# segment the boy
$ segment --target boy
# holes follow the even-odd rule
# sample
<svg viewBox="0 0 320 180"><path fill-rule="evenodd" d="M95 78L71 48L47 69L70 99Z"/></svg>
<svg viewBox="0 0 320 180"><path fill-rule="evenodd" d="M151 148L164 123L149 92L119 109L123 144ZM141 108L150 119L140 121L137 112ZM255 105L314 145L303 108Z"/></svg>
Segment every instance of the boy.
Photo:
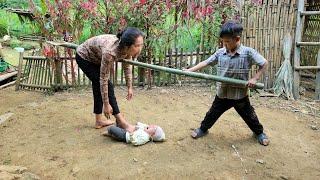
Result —
<svg viewBox="0 0 320 180"><path fill-rule="evenodd" d="M125 142L127 143L131 143L136 146L145 144L151 140L156 141L163 141L165 140L165 136L164 132L161 127L160 127L156 125L148 125L138 122L136 123L135 130L131 133L130 133L124 129L113 125L114 126L108 126L106 130L102 135L109 136L119 141Z"/></svg>
<svg viewBox="0 0 320 180"><path fill-rule="evenodd" d="M204 136L213 125L224 112L233 107L234 108L257 137L257 139L261 145L267 146L269 142L268 138L263 131L263 127L260 123L254 109L250 104L248 93L249 87L253 87L261 75L267 67L268 61L252 48L244 46L240 43L240 39L243 29L242 25L234 21L227 21L222 27L220 31L220 37L222 40L224 47L215 52L212 56L193 67L185 70L191 72L199 70L214 63L217 63L217 74L220 76L244 80L248 81L247 86L242 86L219 82L217 82L217 94L212 105L201 124L201 126L193 131L191 135L195 139ZM259 68L258 72L250 79L248 80L250 69L253 63L257 64Z"/></svg>

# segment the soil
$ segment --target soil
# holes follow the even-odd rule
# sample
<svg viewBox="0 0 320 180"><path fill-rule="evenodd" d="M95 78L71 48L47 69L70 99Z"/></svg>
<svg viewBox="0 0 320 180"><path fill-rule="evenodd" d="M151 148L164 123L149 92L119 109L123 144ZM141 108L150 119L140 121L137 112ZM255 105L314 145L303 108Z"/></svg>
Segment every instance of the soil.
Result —
<svg viewBox="0 0 320 180"><path fill-rule="evenodd" d="M14 113L11 117L0 125L0 164L7 165L16 165L27 167L29 172L36 174L42 179L186 179L320 179L320 102L307 99L296 101L289 101L275 97L260 97L258 93L251 97L251 102L271 141L270 145L265 147L259 144L253 136L251 131L237 113L232 109L223 114L206 137L195 140L190 137L191 129L198 127L200 123L211 104L214 96L209 87L200 87L184 86L176 87L154 88L150 90L136 88L133 101L125 100L126 91L122 86L115 89L121 111L129 122L133 123L140 122L160 125L166 133L167 140L162 143L150 142L142 146L136 147L130 144L115 141L107 137L101 136L103 129L98 130L94 129L94 122L92 93L90 89L82 90L72 90L48 95L39 92L21 91L14 91L14 86L0 91L0 115L7 113Z"/></svg>

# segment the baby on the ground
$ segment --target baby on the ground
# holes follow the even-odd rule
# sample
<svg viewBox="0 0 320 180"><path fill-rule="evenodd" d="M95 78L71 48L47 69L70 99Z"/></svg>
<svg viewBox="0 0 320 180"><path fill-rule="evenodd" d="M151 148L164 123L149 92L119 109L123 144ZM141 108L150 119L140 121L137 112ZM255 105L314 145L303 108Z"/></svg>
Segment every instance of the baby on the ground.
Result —
<svg viewBox="0 0 320 180"><path fill-rule="evenodd" d="M165 139L165 134L163 130L160 126L154 125L150 125L144 124L138 121L135 127L135 131L131 133L119 127L113 125L106 128L106 130L103 134L103 135L112 137L113 138L119 141L130 143L137 146L142 145L150 141L164 141Z"/></svg>

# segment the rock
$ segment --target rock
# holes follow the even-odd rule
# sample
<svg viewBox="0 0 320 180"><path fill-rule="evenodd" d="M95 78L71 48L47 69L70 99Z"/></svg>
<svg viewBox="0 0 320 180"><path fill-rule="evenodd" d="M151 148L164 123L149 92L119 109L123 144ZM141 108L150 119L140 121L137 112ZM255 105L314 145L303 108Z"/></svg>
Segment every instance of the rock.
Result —
<svg viewBox="0 0 320 180"><path fill-rule="evenodd" d="M135 158L133 158L134 163L135 162L137 162L139 161Z"/></svg>
<svg viewBox="0 0 320 180"><path fill-rule="evenodd" d="M280 175L280 178L284 180L288 180L289 178L289 177L284 175Z"/></svg>
<svg viewBox="0 0 320 180"><path fill-rule="evenodd" d="M22 176L21 180L40 180L40 177L34 174L29 172L26 172L22 174Z"/></svg>
<svg viewBox="0 0 320 180"><path fill-rule="evenodd" d="M160 91L160 94L168 94L169 92L167 90L163 89Z"/></svg>
<svg viewBox="0 0 320 180"><path fill-rule="evenodd" d="M3 37L3 41L10 41L11 39L12 38L8 35L6 35Z"/></svg>
<svg viewBox="0 0 320 180"><path fill-rule="evenodd" d="M0 124L1 124L7 120L13 115L15 114L10 112L9 112L7 113L6 113L0 116Z"/></svg>
<svg viewBox="0 0 320 180"><path fill-rule="evenodd" d="M9 173L20 174L24 173L27 169L27 168L19 166L2 165L1 165L0 168L0 172L4 171Z"/></svg>
<svg viewBox="0 0 320 180"><path fill-rule="evenodd" d="M256 163L263 164L264 164L264 161L261 159L256 159Z"/></svg>
<svg viewBox="0 0 320 180"><path fill-rule="evenodd" d="M313 130L318 130L318 127L314 125L312 125L311 128Z"/></svg>
<svg viewBox="0 0 320 180"><path fill-rule="evenodd" d="M71 171L72 175L75 176L80 170L80 168L78 167L74 167Z"/></svg>

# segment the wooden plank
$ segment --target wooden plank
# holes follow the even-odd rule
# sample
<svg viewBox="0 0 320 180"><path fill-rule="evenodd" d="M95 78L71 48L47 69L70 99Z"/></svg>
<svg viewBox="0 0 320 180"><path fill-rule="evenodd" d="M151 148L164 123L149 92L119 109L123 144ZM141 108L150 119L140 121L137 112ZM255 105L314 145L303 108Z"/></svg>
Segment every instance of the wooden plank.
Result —
<svg viewBox="0 0 320 180"><path fill-rule="evenodd" d="M300 16L305 16L316 15L320 15L320 11L299 11L298 14L299 12Z"/></svg>
<svg viewBox="0 0 320 180"><path fill-rule="evenodd" d="M296 45L299 46L320 46L320 42L297 42Z"/></svg>
<svg viewBox="0 0 320 180"><path fill-rule="evenodd" d="M175 57L174 62L175 60L175 64L174 66L177 70L178 66L178 55L177 57L178 52L178 48L175 48L175 56L174 54ZM178 75L174 74L174 84L178 83L177 82L177 76Z"/></svg>
<svg viewBox="0 0 320 180"><path fill-rule="evenodd" d="M67 88L69 88L69 84L68 79L69 79L68 74L68 59L65 58L65 59L61 61L64 61L65 75L66 84ZM67 57L67 51L65 47L64 50L64 56Z"/></svg>
<svg viewBox="0 0 320 180"><path fill-rule="evenodd" d="M320 66L294 66L294 69L297 70L319 70L320 68Z"/></svg>
<svg viewBox="0 0 320 180"><path fill-rule="evenodd" d="M37 89L41 88L42 89L51 89L51 87L49 86L41 85L29 84L21 83L20 86L31 87L29 88Z"/></svg>
<svg viewBox="0 0 320 180"><path fill-rule="evenodd" d="M180 64L179 63L180 67L179 69L180 69L184 68L182 64L183 60L183 48L180 49L180 53L179 58L180 56L179 60ZM179 75L179 80L180 84L179 82L180 86L183 82L183 77Z"/></svg>
<svg viewBox="0 0 320 180"><path fill-rule="evenodd" d="M8 83L7 83L0 86L0 89L3 89L10 86L15 84L16 82L17 81L13 81Z"/></svg>
<svg viewBox="0 0 320 180"><path fill-rule="evenodd" d="M48 60L46 57L42 56L24 56L23 59L31 59L36 60L34 59L44 60Z"/></svg>
<svg viewBox="0 0 320 180"><path fill-rule="evenodd" d="M49 61L44 61L44 80L43 85L48 86L49 84L48 85L49 80L48 79L48 75Z"/></svg>
<svg viewBox="0 0 320 180"><path fill-rule="evenodd" d="M50 87L53 86L52 80L53 80L52 74L53 70L53 60L51 58L51 60L46 62L48 62L48 75L49 85Z"/></svg>
<svg viewBox="0 0 320 180"><path fill-rule="evenodd" d="M293 90L294 98L297 99L300 97L299 93L300 81L300 75L298 69L294 69ZM297 15L296 29L295 36L295 42L301 42L302 36L303 20L302 20L300 15ZM300 65L300 61L301 51L300 47L299 47L295 45L294 50L294 67L299 67ZM298 11L303 11L304 9L304 0L298 0Z"/></svg>
<svg viewBox="0 0 320 180"><path fill-rule="evenodd" d="M152 85L156 85L155 78L155 77L157 73L155 70L153 71L151 72L153 72L152 75ZM154 56L152 60L152 64L156 64L156 57Z"/></svg>
<svg viewBox="0 0 320 180"><path fill-rule="evenodd" d="M197 51L196 58L196 65L200 63L200 58L199 54L200 50L199 47L195 50ZM201 80L196 81L198 82Z"/></svg>
<svg viewBox="0 0 320 180"><path fill-rule="evenodd" d="M316 100L320 100L320 69L318 69L316 75L316 79L315 84L316 82L315 93L315 98ZM317 55L317 66L320 67L320 48Z"/></svg>
<svg viewBox="0 0 320 180"><path fill-rule="evenodd" d="M31 69L32 71L31 77L32 77L30 84L34 84L36 79L36 71L37 73L36 69L37 65L37 60L39 59L33 59L32 62L33 62L32 65L33 65ZM35 90L35 88L34 87L30 87L30 89Z"/></svg>
<svg viewBox="0 0 320 180"><path fill-rule="evenodd" d="M168 67L173 68L171 67L172 63L172 48L170 48L168 49L169 57ZM168 85L171 84L171 78L172 78L171 74L167 74L168 80Z"/></svg>
<svg viewBox="0 0 320 180"><path fill-rule="evenodd" d="M45 66L45 62L47 61L43 60L39 60L41 61L41 71L40 84L43 85L44 85L44 80Z"/></svg>
<svg viewBox="0 0 320 180"><path fill-rule="evenodd" d="M161 72L160 71L156 71L157 75L157 86L160 86L160 80L161 82L160 75ZM158 59L158 64L160 65L161 60L159 56Z"/></svg>
<svg viewBox="0 0 320 180"><path fill-rule="evenodd" d="M39 71L40 67L39 69L40 60L35 60L36 62L36 68L35 66L36 70L36 74L34 80L34 84L38 84L39 79L38 75L39 77Z"/></svg>
<svg viewBox="0 0 320 180"><path fill-rule="evenodd" d="M32 78L33 71L34 61L33 59L32 59L28 59L29 61L29 70L27 82L28 83L30 84L32 81L33 76Z"/></svg>
<svg viewBox="0 0 320 180"><path fill-rule="evenodd" d="M79 87L83 86L81 85L85 86L84 81L82 84L81 81L81 77L80 79L81 74L80 74L82 71L81 72L79 66L77 66L77 73L78 71L77 76L77 82L76 86Z"/></svg>
<svg viewBox="0 0 320 180"><path fill-rule="evenodd" d="M18 74L18 71L13 71L15 72L8 73L1 75L0 76L0 82L7 79L12 77Z"/></svg>
<svg viewBox="0 0 320 180"><path fill-rule="evenodd" d="M22 78L23 76L23 80L20 80L20 82L25 82L27 79L29 75L28 73L29 61L30 60L26 60L25 63Z"/></svg>

